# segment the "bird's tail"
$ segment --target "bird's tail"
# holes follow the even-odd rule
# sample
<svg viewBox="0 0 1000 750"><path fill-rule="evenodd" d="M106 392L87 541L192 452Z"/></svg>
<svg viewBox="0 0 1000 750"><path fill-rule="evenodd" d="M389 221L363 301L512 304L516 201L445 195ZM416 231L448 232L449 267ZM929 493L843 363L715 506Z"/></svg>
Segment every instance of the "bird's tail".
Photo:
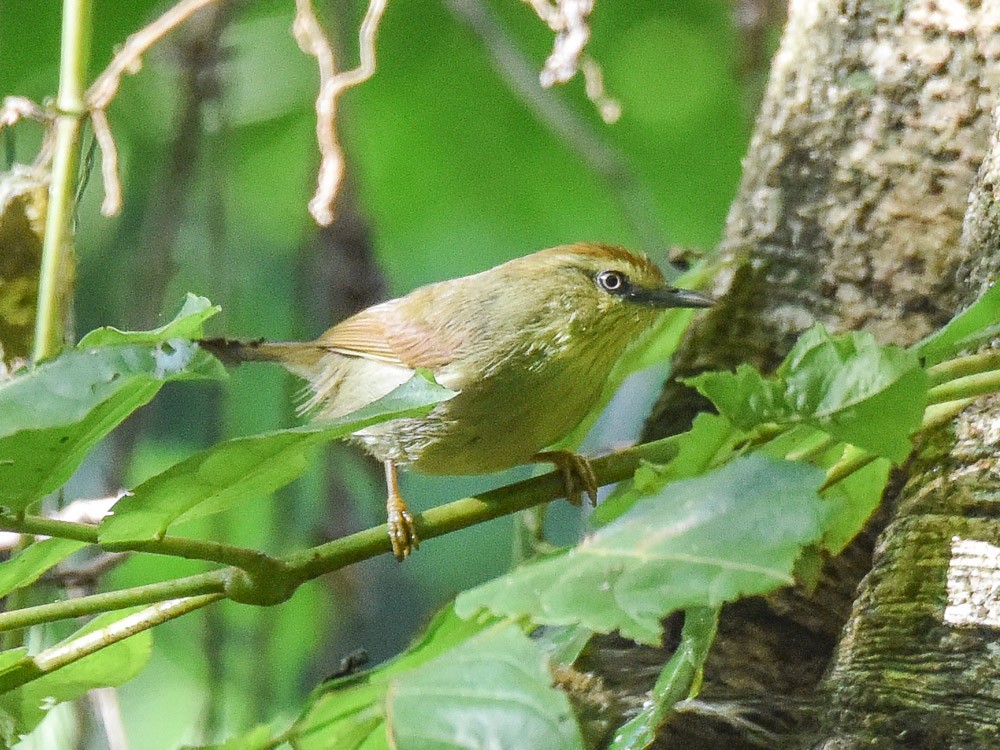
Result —
<svg viewBox="0 0 1000 750"><path fill-rule="evenodd" d="M320 347L306 343L292 342L269 342L262 339L248 340L221 338L200 339L200 346L229 366L250 361L275 362L284 365L294 372L315 365L324 352Z"/></svg>

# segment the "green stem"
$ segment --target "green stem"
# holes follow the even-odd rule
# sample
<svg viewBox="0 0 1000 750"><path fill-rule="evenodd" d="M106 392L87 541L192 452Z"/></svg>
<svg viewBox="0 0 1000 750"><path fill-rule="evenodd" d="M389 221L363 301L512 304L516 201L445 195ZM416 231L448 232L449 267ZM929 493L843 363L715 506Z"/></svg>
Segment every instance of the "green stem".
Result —
<svg viewBox="0 0 1000 750"><path fill-rule="evenodd" d="M0 632L18 629L40 624L78 617L89 616L146 604L152 604L178 598L209 594L220 595L225 592L229 569L224 569L183 578L86 596L0 613Z"/></svg>
<svg viewBox="0 0 1000 750"><path fill-rule="evenodd" d="M69 287L73 272L70 265L73 230L73 217L76 180L79 168L82 123L87 113L85 99L86 77L89 60L91 25L91 0L64 0L63 7L60 74L56 103L55 140L40 271L33 357L36 363L58 352L65 337L63 322Z"/></svg>
<svg viewBox="0 0 1000 750"><path fill-rule="evenodd" d="M235 601L268 606L287 599L302 582L391 550L387 526L383 524L322 545L276 559L275 567L265 566L264 571L229 567L183 578L0 613L0 632L58 620L116 610L175 598L209 594L224 594ZM417 515L415 520L421 539L429 539L556 499L564 492L562 474L551 472L528 480L502 487L477 497L464 498ZM677 454L676 439L668 438L595 459L592 464L601 484L617 482L632 476L642 460L665 464ZM37 527L60 532L62 536L87 541L96 538L95 529L81 524L50 521ZM156 541L148 541L150 550L171 555ZM194 541L177 539L177 545Z"/></svg>
<svg viewBox="0 0 1000 750"><path fill-rule="evenodd" d="M638 714L617 731L609 750L630 750L648 747L654 741L658 729L667 718L670 711L679 701L684 700L696 693L701 681L701 672L717 630L719 609L705 607L686 609L680 644L664 667L651 692L650 699Z"/></svg>
<svg viewBox="0 0 1000 750"><path fill-rule="evenodd" d="M952 379L932 387L928 392L928 403L935 404L980 396L1000 391L1000 370L991 370L983 372L977 372Z"/></svg>
<svg viewBox="0 0 1000 750"><path fill-rule="evenodd" d="M87 633L68 642L43 650L33 657L26 657L9 669L0 674L0 693L4 693L75 662L87 656L145 630L196 610L222 598L220 593L159 602L139 612L127 616L98 630Z"/></svg>
<svg viewBox="0 0 1000 750"><path fill-rule="evenodd" d="M102 544L99 539L99 527L88 524L70 522L31 515L16 516L0 512L0 529L24 534L49 536L97 545L110 552L143 552L230 565L260 575L268 574L282 575L285 565L277 559L257 550L208 541L169 536L158 539Z"/></svg>
<svg viewBox="0 0 1000 750"><path fill-rule="evenodd" d="M148 552L223 563L230 567L177 580L0 613L0 632L40 623L107 611L179 597L207 594L224 594L237 601L254 604L273 604L288 598L302 582L391 550L385 524L280 558L272 558L257 551L208 542L172 537L114 545L112 549ZM561 475L550 473L428 510L416 516L418 534L426 540L560 498L563 488ZM591 461L600 484L614 483L632 476L642 460L663 464L669 462L677 453L676 436L635 447ZM99 545L97 527L29 516L0 515L0 527L32 534L46 534ZM824 490L875 460L875 456L858 449L849 449L841 460L828 470ZM971 402L968 398L928 406L921 430L931 429L953 417ZM990 383L995 391L1000 385L995 373L980 373L984 377L966 376L960 379L957 390L981 393Z"/></svg>
<svg viewBox="0 0 1000 750"><path fill-rule="evenodd" d="M938 385L944 382L968 375L977 374L992 370L1000 370L1000 350L989 350L980 353L958 357L934 365L926 369L933 385Z"/></svg>
<svg viewBox="0 0 1000 750"><path fill-rule="evenodd" d="M8 631L46 622L143 605L161 603L136 620L129 635L223 598L262 606L287 600L301 583L370 557L391 551L386 525L381 525L277 560L252 550L174 537L115 545L115 549L142 551L227 563L230 567L185 578L0 613L0 631ZM468 497L418 514L415 520L420 538L429 539L553 500L564 492L562 475L552 472L474 497ZM717 610L689 610L680 647L666 667L654 689L654 703L643 720L625 726L642 733L657 725L670 707L692 689L715 631ZM591 464L601 484L615 483L632 476L642 460L663 464L678 454L675 436L595 459ZM33 534L46 534L99 545L98 527L36 517L0 515L0 527ZM85 641L81 638L66 645L62 656L40 664L37 659L0 678L0 686L13 679L16 686L115 642L101 639ZM829 470L823 491L876 459L874 455L850 446L842 459ZM936 391L936 399L953 392L981 394L992 383L991 391L1000 388L996 372L965 375L941 386L958 385ZM972 402L970 397L932 404L927 409L921 428L926 431L949 420ZM810 454L826 445L826 440L808 449Z"/></svg>
<svg viewBox="0 0 1000 750"><path fill-rule="evenodd" d="M823 492L831 486L845 479L879 457L854 446L848 446L842 458L835 464L828 469L826 479L818 491ZM918 432L924 432L937 428L951 420L973 402L975 398L967 398L929 405L925 411L924 417Z"/></svg>
<svg viewBox="0 0 1000 750"><path fill-rule="evenodd" d="M91 0L63 0L59 85L56 100L56 117L54 125L54 150L39 272L39 280L32 360L37 363L57 353L66 337L64 322L73 274L71 265L72 227L76 180L80 157L80 132L87 109L84 99L91 33ZM20 605L24 592L14 591L7 600L7 607L14 609ZM16 638L4 638L4 646L8 648L17 645Z"/></svg>

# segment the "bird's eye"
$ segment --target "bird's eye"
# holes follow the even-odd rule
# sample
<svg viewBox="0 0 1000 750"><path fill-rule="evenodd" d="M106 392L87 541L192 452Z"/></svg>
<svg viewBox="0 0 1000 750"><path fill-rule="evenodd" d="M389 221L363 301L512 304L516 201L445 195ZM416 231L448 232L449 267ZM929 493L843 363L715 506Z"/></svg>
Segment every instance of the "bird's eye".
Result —
<svg viewBox="0 0 1000 750"><path fill-rule="evenodd" d="M596 275L595 280L598 286L605 291L614 294L625 294L629 289L629 285L627 277L623 274L619 272L610 270L600 272Z"/></svg>

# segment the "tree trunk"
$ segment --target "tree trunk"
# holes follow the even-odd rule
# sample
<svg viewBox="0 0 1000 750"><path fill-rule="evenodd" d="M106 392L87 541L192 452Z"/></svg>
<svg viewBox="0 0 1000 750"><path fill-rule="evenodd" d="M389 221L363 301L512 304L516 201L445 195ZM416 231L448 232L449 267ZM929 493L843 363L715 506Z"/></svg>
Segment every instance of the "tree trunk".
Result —
<svg viewBox="0 0 1000 750"><path fill-rule="evenodd" d="M775 366L799 334L817 319L833 330L868 329L878 340L908 346L940 326L980 291L1000 260L995 194L1000 183L989 166L976 178L990 145L992 112L1000 82L1000 0L794 0L722 244L725 267L714 291L724 299L692 329L674 364L678 377L748 361L766 370ZM701 694L664 728L659 743L669 748L820 747L1000 747L1000 659L998 655L997 550L997 400L983 399L947 428L925 440L914 460L899 473L876 520L844 554L829 561L816 591L790 590L726 607ZM647 427L647 438L683 430L704 402L675 380L668 383ZM643 659L615 656L606 660L609 681L640 694L649 684L628 666ZM972 191L965 235L961 229Z"/></svg>

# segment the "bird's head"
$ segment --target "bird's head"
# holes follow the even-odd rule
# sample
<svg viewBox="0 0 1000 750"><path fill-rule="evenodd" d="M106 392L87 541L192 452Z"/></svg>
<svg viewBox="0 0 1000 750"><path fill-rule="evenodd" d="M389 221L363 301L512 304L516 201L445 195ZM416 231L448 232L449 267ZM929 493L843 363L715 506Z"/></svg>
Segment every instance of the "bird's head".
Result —
<svg viewBox="0 0 1000 750"><path fill-rule="evenodd" d="M504 306L519 305L522 315L512 314L512 318L534 317L543 328L556 329L581 340L619 336L630 339L653 323L661 310L669 308L711 306L715 300L696 292L676 288L668 284L660 270L645 257L615 245L592 243L577 243L547 249L513 260L486 273L506 289Z"/></svg>
<svg viewBox="0 0 1000 750"><path fill-rule="evenodd" d="M648 312L670 308L698 308L712 306L715 302L712 298L694 291L676 288L667 283L661 271L645 256L633 253L620 246L596 243L578 243L546 249L512 262L523 267L525 276L548 280L547 286L557 294L565 293L581 302L589 298L593 306L604 313L632 308Z"/></svg>
<svg viewBox="0 0 1000 750"><path fill-rule="evenodd" d="M669 285L658 268L645 257L610 244L580 243L555 247L518 258L480 273L427 286L383 307L399 321L394 327L417 329L422 344L449 354L439 359L456 361L476 379L480 374L518 362L516 369L539 367L553 356L585 369L592 366L596 379L642 333L654 324L663 308L708 307L715 301L709 297Z"/></svg>

